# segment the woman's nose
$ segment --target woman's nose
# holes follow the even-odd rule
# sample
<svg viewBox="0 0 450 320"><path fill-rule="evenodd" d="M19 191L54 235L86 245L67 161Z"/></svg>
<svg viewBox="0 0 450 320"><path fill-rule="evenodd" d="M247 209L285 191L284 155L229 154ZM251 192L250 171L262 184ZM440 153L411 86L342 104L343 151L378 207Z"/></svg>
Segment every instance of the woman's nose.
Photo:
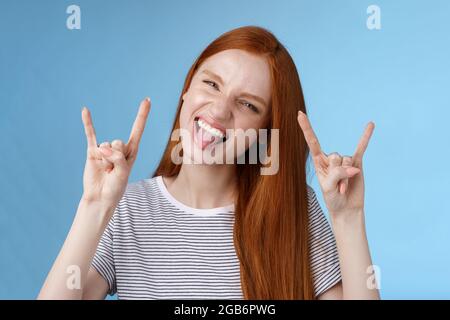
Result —
<svg viewBox="0 0 450 320"><path fill-rule="evenodd" d="M210 107L209 112L211 116L217 120L220 120L225 121L230 119L231 115L231 106L229 102L227 101L220 101L222 102L212 104Z"/></svg>

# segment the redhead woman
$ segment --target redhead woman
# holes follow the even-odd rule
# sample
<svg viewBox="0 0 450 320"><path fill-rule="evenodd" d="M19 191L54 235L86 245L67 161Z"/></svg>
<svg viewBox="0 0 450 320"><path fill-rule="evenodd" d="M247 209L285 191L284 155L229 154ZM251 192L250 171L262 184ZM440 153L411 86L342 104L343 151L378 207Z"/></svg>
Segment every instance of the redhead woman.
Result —
<svg viewBox="0 0 450 320"><path fill-rule="evenodd" d="M83 179L83 193L69 234L39 294L40 299L103 299L108 294L117 294L120 299L379 299L378 289L368 286L368 270L372 264L365 231L363 157L374 128L373 122L368 124L352 156L342 156L338 153L324 153L308 119L300 81L295 64L288 52L272 33L263 28L250 26L231 30L215 40L201 53L188 72L180 97L172 131L182 130L181 143L171 138L153 177L128 184L128 178L136 157L150 108L150 98L142 101L128 141L115 140L98 144L89 110L85 107L81 112L87 139L87 157ZM258 143L258 136L250 136L243 145L237 142L239 131L269 132L266 146L276 170L270 174L262 174L268 163L237 161L249 158L253 147L262 148ZM306 164L309 153L312 159L331 222L326 219L314 191L306 182ZM207 163L202 157L213 149L233 154L232 161ZM79 281L69 282L70 270L79 276Z"/></svg>

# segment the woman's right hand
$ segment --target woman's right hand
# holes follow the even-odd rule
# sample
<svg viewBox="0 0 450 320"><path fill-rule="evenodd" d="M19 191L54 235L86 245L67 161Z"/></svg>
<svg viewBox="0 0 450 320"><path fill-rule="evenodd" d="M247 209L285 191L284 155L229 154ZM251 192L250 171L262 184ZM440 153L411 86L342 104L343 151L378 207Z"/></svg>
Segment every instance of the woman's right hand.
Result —
<svg viewBox="0 0 450 320"><path fill-rule="evenodd" d="M110 208L115 208L125 191L128 182L128 178L137 155L139 143L143 133L150 108L150 99L147 98L142 101L128 141L125 145L121 140L115 140L110 143L106 141L98 146L90 112L85 106L82 111L82 118L87 139L87 156L83 178L83 195L82 200L89 202L94 202L98 203L102 206Z"/></svg>

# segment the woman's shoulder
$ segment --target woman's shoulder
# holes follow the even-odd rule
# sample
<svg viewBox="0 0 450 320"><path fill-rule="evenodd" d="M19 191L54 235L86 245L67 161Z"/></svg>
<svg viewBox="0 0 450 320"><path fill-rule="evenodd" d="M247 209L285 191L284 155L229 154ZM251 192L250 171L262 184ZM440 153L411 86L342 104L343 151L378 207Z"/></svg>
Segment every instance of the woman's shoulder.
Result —
<svg viewBox="0 0 450 320"><path fill-rule="evenodd" d="M307 183L307 188L308 198L315 195L315 192L313 188L308 184Z"/></svg>
<svg viewBox="0 0 450 320"><path fill-rule="evenodd" d="M118 207L118 211L129 211L133 208L138 209L148 208L151 204L157 201L160 201L161 197L159 194L158 181L158 177L153 177L151 178L147 178L132 182L128 183L125 190L123 195L119 202Z"/></svg>
<svg viewBox="0 0 450 320"><path fill-rule="evenodd" d="M318 202L316 193L314 189L308 184L307 185L307 194L308 204L311 205L316 204Z"/></svg>
<svg viewBox="0 0 450 320"><path fill-rule="evenodd" d="M157 183L158 177L150 177L152 178L147 178L141 179L137 181L131 182L127 184L126 189L124 195L132 195L141 193L146 192L153 189L157 187Z"/></svg>
<svg viewBox="0 0 450 320"><path fill-rule="evenodd" d="M326 220L325 215L321 207L319 202L315 191L311 186L307 184L307 191L308 207L308 211L310 219L310 223L315 224L313 223L318 223L319 220L322 224Z"/></svg>

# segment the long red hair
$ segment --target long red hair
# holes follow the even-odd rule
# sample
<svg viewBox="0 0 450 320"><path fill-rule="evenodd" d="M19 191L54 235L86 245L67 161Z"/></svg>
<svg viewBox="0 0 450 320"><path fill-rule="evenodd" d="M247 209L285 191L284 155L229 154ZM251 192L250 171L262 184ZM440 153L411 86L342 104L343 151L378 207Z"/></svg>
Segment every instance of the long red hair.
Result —
<svg viewBox="0 0 450 320"><path fill-rule="evenodd" d="M270 67L272 84L271 111L267 129L279 129L279 169L276 175L260 175L260 164L236 164L236 172L238 181L237 200L235 204L234 244L240 263L242 291L246 299L314 299L308 245L308 215L306 173L306 164L308 153L307 144L296 120L298 109L306 113L304 99L297 69L289 53L271 32L261 27L247 26L235 29L225 33L209 44L196 60L188 72L180 98L172 130L180 128L179 119L183 94L188 90L192 79L201 64L212 55L227 49L241 49L251 53L265 57ZM170 140L154 175L176 176L182 167L171 162L171 152L178 142ZM267 144L270 153L270 137Z"/></svg>

